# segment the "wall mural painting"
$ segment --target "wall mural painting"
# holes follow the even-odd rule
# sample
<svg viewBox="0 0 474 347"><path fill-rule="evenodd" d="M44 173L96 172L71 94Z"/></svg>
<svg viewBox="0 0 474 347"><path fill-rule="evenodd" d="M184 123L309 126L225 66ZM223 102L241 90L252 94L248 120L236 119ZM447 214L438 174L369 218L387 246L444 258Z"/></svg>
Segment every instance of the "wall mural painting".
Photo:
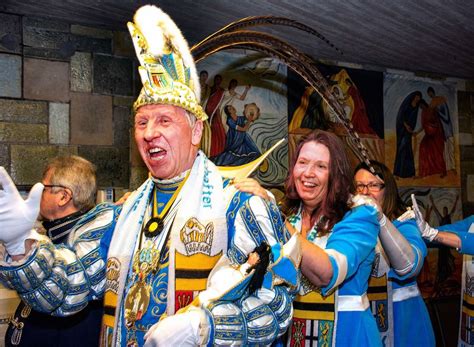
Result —
<svg viewBox="0 0 474 347"><path fill-rule="evenodd" d="M428 246L428 254L426 258L422 269L418 277L418 284L424 298L436 298L460 295L462 267L462 256L456 251L444 246L431 243ZM455 222L462 219L461 193L460 189L446 188L412 187L414 188L400 188L400 194L407 205L411 205L410 195L415 193L418 204L429 224L434 227Z"/></svg>
<svg viewBox="0 0 474 347"><path fill-rule="evenodd" d="M287 105L286 66L275 59L266 57L252 51L235 50L216 53L198 63L197 67L200 77L202 93L201 98L203 107L208 115L211 128L210 158L216 164L222 166L237 166L250 162L258 157L275 143L282 138L287 138ZM288 161L287 157L288 149L287 145L282 145L274 151L260 167L255 177L268 187L282 185L287 173Z"/></svg>
<svg viewBox="0 0 474 347"><path fill-rule="evenodd" d="M342 104L348 118L351 122L369 151L371 157L383 162L384 158L384 135L382 89L383 79L383 73L360 70L337 66L318 64L318 68L328 81L335 96ZM294 150L300 138L315 128L332 131L342 138L348 148L353 146L351 139L344 128L337 120L335 115L314 89L310 87L294 72L288 71L289 113L289 133L290 155ZM357 157L348 149L348 153L354 166L358 163Z"/></svg>
<svg viewBox="0 0 474 347"><path fill-rule="evenodd" d="M436 81L408 78L404 76L386 74L384 81L385 145L386 164L393 172L396 177L399 186L419 186L460 187L460 182L457 107L455 96L456 92L454 85L441 83Z"/></svg>

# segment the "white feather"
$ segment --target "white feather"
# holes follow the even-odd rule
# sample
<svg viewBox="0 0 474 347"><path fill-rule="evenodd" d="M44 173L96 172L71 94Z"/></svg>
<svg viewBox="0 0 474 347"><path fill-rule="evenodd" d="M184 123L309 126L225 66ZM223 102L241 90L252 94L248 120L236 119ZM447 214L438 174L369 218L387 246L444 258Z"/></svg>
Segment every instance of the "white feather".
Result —
<svg viewBox="0 0 474 347"><path fill-rule="evenodd" d="M134 21L147 41L148 47L148 52L154 56L158 57L163 55L166 41L166 36L170 41L183 60L186 67L190 68L191 81L194 92L199 102L200 95L200 86L196 69L189 47L181 32L172 19L158 7L151 5L146 5L137 10L134 17Z"/></svg>

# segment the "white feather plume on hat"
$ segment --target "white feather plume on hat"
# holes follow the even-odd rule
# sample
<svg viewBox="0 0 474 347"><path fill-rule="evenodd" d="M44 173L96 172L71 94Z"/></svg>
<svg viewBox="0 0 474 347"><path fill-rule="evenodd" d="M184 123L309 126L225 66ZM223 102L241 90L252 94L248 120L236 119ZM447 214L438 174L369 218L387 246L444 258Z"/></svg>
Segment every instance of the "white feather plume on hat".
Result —
<svg viewBox="0 0 474 347"><path fill-rule="evenodd" d="M190 68L190 72L194 90L197 98L200 99L200 85L193 57L190 52L190 49L180 30L172 19L164 12L159 8L153 5L146 5L137 10L134 17L134 21L145 37L154 39L147 41L150 53L155 56L161 56L165 53L166 43L165 36L170 44L174 47L173 51L178 52L183 60L185 65Z"/></svg>
<svg viewBox="0 0 474 347"><path fill-rule="evenodd" d="M132 36L136 51L137 56L141 64L140 71L145 90L150 94L151 89L147 87L147 80L151 82L149 76L147 77L146 73L150 74L150 62L161 64L161 58L165 55L173 54L176 71L178 78L170 74L175 84L187 86L194 95L195 102L191 101L189 95L180 88L180 93L175 89L175 93L168 98L147 98L142 92L136 102L136 108L149 103L168 103L177 105L189 110L201 119L207 118L200 105L200 85L194 61L188 45L181 32L172 19L158 7L151 5L147 5L138 9L134 16L134 23L128 23L128 27ZM156 91L160 91L161 86L154 86ZM182 59L182 65L177 61Z"/></svg>

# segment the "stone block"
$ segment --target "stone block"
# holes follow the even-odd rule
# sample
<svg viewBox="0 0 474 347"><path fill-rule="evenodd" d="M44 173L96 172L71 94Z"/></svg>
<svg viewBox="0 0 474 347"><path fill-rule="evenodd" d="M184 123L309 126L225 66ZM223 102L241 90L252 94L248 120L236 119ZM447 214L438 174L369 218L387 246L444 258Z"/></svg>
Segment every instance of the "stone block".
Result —
<svg viewBox="0 0 474 347"><path fill-rule="evenodd" d="M138 188L148 177L148 169L145 167L131 167L130 184L130 190L134 190Z"/></svg>
<svg viewBox="0 0 474 347"><path fill-rule="evenodd" d="M113 115L114 135L114 144L117 146L123 146L129 148L130 146L130 136L132 127L131 118L131 113L129 108L123 107L114 107Z"/></svg>
<svg viewBox="0 0 474 347"><path fill-rule="evenodd" d="M79 25L72 24L71 27L71 33L76 35L94 37L92 38L107 39L111 39L113 36L113 32L108 30L91 27Z"/></svg>
<svg viewBox="0 0 474 347"><path fill-rule="evenodd" d="M68 23L48 19L25 17L23 21L23 29L24 55L30 57L36 57L59 60L69 60L69 58L74 52L75 48L75 44L72 40Z"/></svg>
<svg viewBox="0 0 474 347"><path fill-rule="evenodd" d="M32 17L28 16L23 18L23 34L25 34L25 29L26 31L30 30L38 32L42 31L63 32L70 32L70 24L62 21L53 20L49 18L37 17Z"/></svg>
<svg viewBox="0 0 474 347"><path fill-rule="evenodd" d="M91 53L77 52L71 57L71 91L86 92L91 92L92 88L92 76Z"/></svg>
<svg viewBox="0 0 474 347"><path fill-rule="evenodd" d="M21 82L22 60L20 56L5 54L0 54L0 97L8 97L21 98Z"/></svg>
<svg viewBox="0 0 474 347"><path fill-rule="evenodd" d="M132 97L118 96L114 96L113 99L113 105L116 106L128 107L131 109L136 98Z"/></svg>
<svg viewBox="0 0 474 347"><path fill-rule="evenodd" d="M93 69L94 73L93 80L93 92L97 93L118 95L131 96L132 94L132 60L125 58L121 58L98 54L93 56Z"/></svg>
<svg viewBox="0 0 474 347"><path fill-rule="evenodd" d="M7 144L0 144L0 166L3 166L8 172L10 167L10 162L9 147Z"/></svg>
<svg viewBox="0 0 474 347"><path fill-rule="evenodd" d="M95 164L97 168L97 176L98 186L102 188L112 187L129 188L129 152L126 148L91 146L79 146L78 153L81 156L89 160Z"/></svg>
<svg viewBox="0 0 474 347"><path fill-rule="evenodd" d="M127 32L123 31L115 31L113 37L113 53L114 55L130 57L135 58L136 54L131 37L128 31Z"/></svg>
<svg viewBox="0 0 474 347"><path fill-rule="evenodd" d="M74 44L76 50L81 51L92 52L97 53L112 54L112 39L103 39L93 38L85 36L76 35L72 35L71 40Z"/></svg>
<svg viewBox="0 0 474 347"><path fill-rule="evenodd" d="M134 139L134 132L132 128L131 133L131 135L133 139L133 141L131 141L131 150L130 148L131 156L131 163L132 167L146 167L146 166L142 159L137 147L136 142Z"/></svg>
<svg viewBox="0 0 474 347"><path fill-rule="evenodd" d="M28 99L43 100L65 102L69 101L69 64L64 62L49 61L29 58L24 58L24 97Z"/></svg>
<svg viewBox="0 0 474 347"><path fill-rule="evenodd" d="M40 101L18 100L4 99L0 99L0 121L13 122L17 123L21 122L30 123L41 123L45 124L48 123L48 103Z"/></svg>
<svg viewBox="0 0 474 347"><path fill-rule="evenodd" d="M3 44L5 45L0 44L0 52L17 53L21 53L21 44L22 40L20 27L20 17L15 15L0 13L0 38L4 38L7 42Z"/></svg>
<svg viewBox="0 0 474 347"><path fill-rule="evenodd" d="M142 84L140 76L138 70L138 66L139 66L138 62L134 62L133 65L133 95L135 99L137 98L142 88Z"/></svg>
<svg viewBox="0 0 474 347"><path fill-rule="evenodd" d="M114 140L113 135L113 129L112 118L113 120L112 100L112 96L94 95L83 93L71 93L71 144L92 145L112 145Z"/></svg>
<svg viewBox="0 0 474 347"><path fill-rule="evenodd" d="M44 30L40 28L34 27L26 27L26 30L24 30L23 35L24 45L28 47L48 49L59 49L63 47L64 43L70 41L71 34L67 31L54 31Z"/></svg>
<svg viewBox="0 0 474 347"><path fill-rule="evenodd" d="M64 155L77 154L77 148L75 147L40 145L11 145L11 172L12 178L17 185L31 185L37 182L41 181L43 171L46 165L48 160L59 155Z"/></svg>
<svg viewBox="0 0 474 347"><path fill-rule="evenodd" d="M23 47L23 57L38 58L49 60L54 60L68 62L71 55L75 52L61 51L57 49L44 48L28 47Z"/></svg>
<svg viewBox="0 0 474 347"><path fill-rule="evenodd" d="M47 125L39 124L13 123L0 123L0 142L31 143L37 143L39 144L47 142Z"/></svg>
<svg viewBox="0 0 474 347"><path fill-rule="evenodd" d="M63 103L50 103L49 108L49 142L53 144L69 144L69 104Z"/></svg>

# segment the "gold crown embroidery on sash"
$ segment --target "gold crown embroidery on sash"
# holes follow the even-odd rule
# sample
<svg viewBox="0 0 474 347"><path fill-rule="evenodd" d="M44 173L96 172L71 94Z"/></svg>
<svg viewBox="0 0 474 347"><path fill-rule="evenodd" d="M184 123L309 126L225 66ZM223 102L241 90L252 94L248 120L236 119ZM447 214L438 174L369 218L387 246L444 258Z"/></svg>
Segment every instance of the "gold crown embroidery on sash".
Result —
<svg viewBox="0 0 474 347"><path fill-rule="evenodd" d="M199 222L196 218L192 217L187 221L183 227L180 232L180 241L184 244L187 255L193 255L198 253L202 253L210 256L211 254L214 232L214 226L212 222L210 222L205 226Z"/></svg>

